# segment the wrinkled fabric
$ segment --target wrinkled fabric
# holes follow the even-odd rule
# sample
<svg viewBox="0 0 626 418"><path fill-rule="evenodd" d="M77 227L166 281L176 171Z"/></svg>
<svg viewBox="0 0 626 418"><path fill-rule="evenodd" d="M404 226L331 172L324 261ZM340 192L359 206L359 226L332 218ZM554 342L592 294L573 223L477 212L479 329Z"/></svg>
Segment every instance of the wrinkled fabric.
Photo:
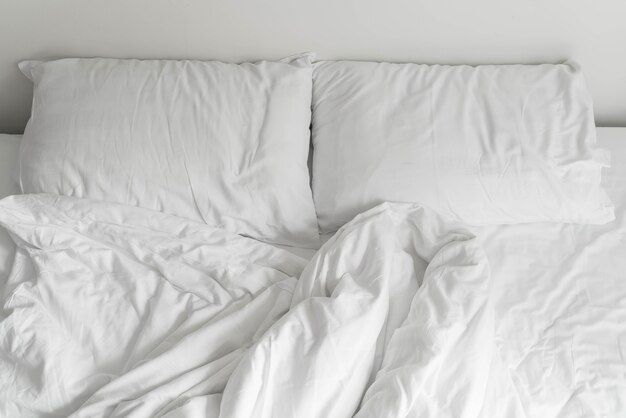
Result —
<svg viewBox="0 0 626 418"><path fill-rule="evenodd" d="M494 317L490 299L491 278L486 258L475 236L418 205L385 204L366 212L342 229L310 262L281 249L191 221L130 206L50 195L23 195L0 201L0 223L9 230L19 248L13 271L4 293L4 317L0 325L0 416L262 417L267 416L329 417L340 416L481 416L492 394L509 386L492 384L507 378L494 353Z"/></svg>
<svg viewBox="0 0 626 418"><path fill-rule="evenodd" d="M605 223L613 219L613 207L601 185L601 169L609 165L609 154L597 145L592 102L581 69L571 64L450 66L343 61L316 62L313 73L313 190L321 233L332 232L361 212L386 201L418 203L429 207L446 217L474 225L544 222Z"/></svg>
<svg viewBox="0 0 626 418"><path fill-rule="evenodd" d="M432 212L415 205L383 205L359 216L332 238L307 266L296 287L290 310L245 356L227 385L222 402L222 417L349 417L401 417L405 416L464 417L479 417L487 385L493 346L493 312L488 303L490 276L485 256L473 235L444 222Z"/></svg>
<svg viewBox="0 0 626 418"><path fill-rule="evenodd" d="M493 275L493 304L496 314L496 342L501 358L508 368L527 417L626 417L626 288L626 137L624 128L601 128L601 145L611 150L613 158L612 167L603 173L603 184L615 205L616 221L603 225L552 224L548 223L472 228L485 249ZM511 404L511 399L504 399L501 404Z"/></svg>
<svg viewBox="0 0 626 418"><path fill-rule="evenodd" d="M19 158L19 181L23 193L48 193L130 204L195 220L268 242L311 248L319 248L317 223L306 163L310 139L312 56L306 54L277 62L232 64L212 61L175 60L67 59L45 62L25 61L19 67L34 83L32 114L23 136Z"/></svg>
<svg viewBox="0 0 626 418"><path fill-rule="evenodd" d="M600 128L600 145L612 150L613 166L603 174L603 183L616 205L616 222L604 225L535 224L471 228L482 244L492 273L491 304L495 312L495 344L482 408L484 417L535 417L564 418L586 416L622 417L626 415L626 378L623 373L626 363L626 256L626 164L623 128ZM45 389L70 386L55 380L72 374L73 362L58 377L49 375L44 381L42 372L53 368L38 365L53 364L62 351L42 352L40 356L5 356L7 343L3 342L0 349L0 375L3 383L16 370L28 370L32 377L29 384L22 380L19 387L28 387L19 397L29 410L9 410L7 396L14 404L17 397L13 382L0 388L0 416L56 416L42 411L71 409L41 407ZM225 383L211 394L199 384L198 390L179 397L176 406L161 416L217 417ZM5 305L17 284L28 287L37 281L28 254L22 251L13 267L12 283L0 296ZM167 228L163 217L142 210L135 217L125 210L108 224L131 222L133 230L138 231L140 225L154 225L153 233L164 227L167 234L175 234L176 228ZM403 291L414 292L410 286L402 286L396 279L392 307L409 298L402 296ZM467 358L464 352L442 365L438 370L454 369ZM75 306L75 298L61 299L70 282L53 283L63 290L56 295L60 302ZM20 223L25 228L24 216L33 210L22 205L14 208ZM298 276L306 263L287 254L295 264L289 275ZM243 356L224 367L222 382L228 379ZM25 336L37 334L36 322L27 322ZM90 203L74 214L82 216L98 208ZM178 221L170 225L186 225L194 231L204 225ZM97 317L85 304L80 312L90 318ZM200 233L202 242L215 233L209 228ZM36 352L26 346L31 340L21 339L23 352ZM46 340L52 336L45 331L51 321L47 318L42 327ZM117 211L107 206L102 221ZM167 304L170 312L181 312L183 307ZM132 317L122 317L112 325L126 324ZM20 312L34 312L35 304L31 303ZM263 250L257 257L282 254ZM415 269L425 270L427 264L418 261ZM313 256L303 249L300 253L309 260ZM389 319L394 325L407 317ZM253 391L260 391L258 384L248 386ZM210 386L217 380L204 376ZM90 385L91 392L105 384ZM68 278L81 273L67 271ZM75 289L69 294L84 297ZM0 204L4 214L7 200ZM85 276L93 277L89 266ZM285 312L291 300L284 300ZM168 319L170 314L164 313L160 318ZM54 397L54 391L48 391L47 396ZM3 310L4 315L17 311ZM7 335L2 331L0 343ZM5 253L15 251L7 246ZM57 226L49 231L60 232ZM78 347L84 340L73 343ZM136 406L139 399L129 403ZM381 362L378 355L375 367ZM146 223L154 217L154 224Z"/></svg>
<svg viewBox="0 0 626 418"><path fill-rule="evenodd" d="M305 263L303 259L268 245L199 223L133 207L50 195L25 195L4 199L0 205L1 221L18 243L18 259L4 293L4 318L0 325L0 416L68 416L86 402L94 403L103 392L109 400L116 400L112 408L101 408L87 416L126 415L132 411L138 416L162 415L201 394L221 393L242 352L288 309L294 284Z"/></svg>

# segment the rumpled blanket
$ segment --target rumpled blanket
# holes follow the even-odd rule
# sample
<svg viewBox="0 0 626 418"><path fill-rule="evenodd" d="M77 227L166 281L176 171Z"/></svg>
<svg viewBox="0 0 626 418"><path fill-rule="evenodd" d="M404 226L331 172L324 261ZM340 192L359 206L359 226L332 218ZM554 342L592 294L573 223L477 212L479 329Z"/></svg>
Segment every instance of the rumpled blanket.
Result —
<svg viewBox="0 0 626 418"><path fill-rule="evenodd" d="M515 405L497 406L496 397L509 388L494 351L494 316L489 296L491 279L487 260L477 239L460 225L446 222L435 213L416 204L385 203L356 217L327 242L310 261L279 248L196 222L135 207L91 200L42 194L15 196L0 201L0 224L8 230L18 246L15 265L2 293L3 309L0 318L0 416L13 417L326 417L477 417L516 414Z"/></svg>

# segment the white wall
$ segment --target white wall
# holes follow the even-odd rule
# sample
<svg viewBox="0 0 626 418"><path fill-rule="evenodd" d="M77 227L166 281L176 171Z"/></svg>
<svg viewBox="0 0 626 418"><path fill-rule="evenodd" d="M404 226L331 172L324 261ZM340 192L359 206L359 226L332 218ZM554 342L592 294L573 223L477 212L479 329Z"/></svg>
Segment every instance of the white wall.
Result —
<svg viewBox="0 0 626 418"><path fill-rule="evenodd" d="M555 62L568 58L578 60L582 65L593 94L598 125L626 125L626 0L265 0L1 0L0 5L0 132L22 132L28 117L31 95L31 85L17 70L16 63L22 59L85 56L192 58L231 60L236 61L265 58L275 58L302 51L316 51L321 59L341 58L439 63L515 63Z"/></svg>

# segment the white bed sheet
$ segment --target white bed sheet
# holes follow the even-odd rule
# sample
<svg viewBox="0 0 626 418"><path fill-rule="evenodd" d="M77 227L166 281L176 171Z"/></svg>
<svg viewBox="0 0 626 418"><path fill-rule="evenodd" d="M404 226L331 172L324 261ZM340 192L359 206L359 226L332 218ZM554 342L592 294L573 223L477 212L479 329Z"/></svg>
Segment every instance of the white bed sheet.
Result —
<svg viewBox="0 0 626 418"><path fill-rule="evenodd" d="M496 312L496 335L500 354L510 370L521 398L527 398L532 409L525 410L527 416L594 416L617 417L626 416L626 300L626 128L604 128L599 130L600 144L612 152L612 167L604 172L603 183L615 205L616 221L605 225L537 224L474 228L488 256L494 278L493 301Z"/></svg>
<svg viewBox="0 0 626 418"><path fill-rule="evenodd" d="M604 170L602 182L615 206L616 221L603 225L549 224L545 223L481 227L473 228L485 248L494 279L492 293L496 315L496 332L499 350L506 363L517 365L510 372L521 395L533 409L526 410L527 416L594 416L619 417L626 416L626 281L626 128L598 128L599 145L611 152L611 168ZM311 252L299 251L301 255L313 256ZM331 236L323 236L324 243Z"/></svg>
<svg viewBox="0 0 626 418"><path fill-rule="evenodd" d="M496 350L506 368L526 416L566 417L573 416L598 416L615 417L626 416L626 132L626 128L599 129L600 144L612 152L612 168L605 172L603 183L616 206L616 222L600 226L542 224L486 227L475 230L485 248L494 280L491 291L495 312ZM295 253L311 257L313 252L291 249ZM501 400L503 405L516 405L516 399ZM14 250L5 246L5 255ZM494 372L502 376L502 371L495 367ZM2 266L11 262L2 259ZM506 411L500 411L502 416L507 416Z"/></svg>

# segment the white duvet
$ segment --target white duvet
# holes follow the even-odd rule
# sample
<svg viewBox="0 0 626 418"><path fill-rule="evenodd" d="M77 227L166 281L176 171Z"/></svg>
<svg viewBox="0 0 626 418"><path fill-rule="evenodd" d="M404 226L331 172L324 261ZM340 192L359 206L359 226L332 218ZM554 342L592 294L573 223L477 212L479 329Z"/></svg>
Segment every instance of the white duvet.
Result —
<svg viewBox="0 0 626 418"><path fill-rule="evenodd" d="M357 217L324 246L310 262L284 250L202 224L134 207L49 195L23 195L0 201L0 223L9 230L19 247L14 268L3 294L4 307L0 330L0 412L1 416L146 417L395 417L411 416L442 417L512 416L520 412L494 348L494 316L489 297L491 279L486 258L476 238L462 229L444 222L435 214L416 205L381 205ZM505 403L494 402L499 396L507 396Z"/></svg>

